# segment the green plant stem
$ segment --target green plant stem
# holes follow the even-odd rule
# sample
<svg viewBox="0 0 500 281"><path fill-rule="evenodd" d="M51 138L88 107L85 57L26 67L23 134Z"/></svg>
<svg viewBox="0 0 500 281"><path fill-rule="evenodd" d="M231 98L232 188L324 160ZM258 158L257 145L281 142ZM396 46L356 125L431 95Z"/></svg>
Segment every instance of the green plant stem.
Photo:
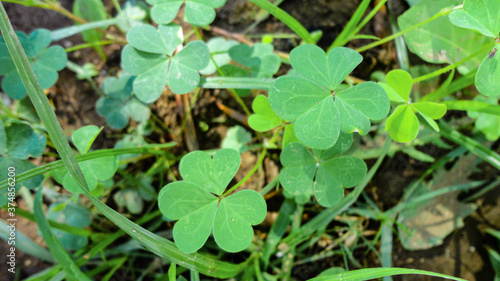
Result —
<svg viewBox="0 0 500 281"><path fill-rule="evenodd" d="M457 131L450 128L441 119L439 123L440 130L440 134L444 137L454 142L459 145L463 146L483 160L488 163L495 167L496 169L500 170L500 155L489 149L485 147L475 140L463 135Z"/></svg>
<svg viewBox="0 0 500 281"><path fill-rule="evenodd" d="M264 281L264 278L263 278L260 266L259 259L254 259L254 264L253 262L254 267L255 275L258 281Z"/></svg>
<svg viewBox="0 0 500 281"><path fill-rule="evenodd" d="M288 245L293 245L303 240L311 235L318 230L327 226L339 214L351 206L358 198L366 186L371 180L382 163L389 150L391 142L391 138L387 135L384 145L376 162L359 185L355 187L353 191L343 198L341 202L336 206L329 208L327 208L301 227L301 231L296 233L292 233L282 241Z"/></svg>
<svg viewBox="0 0 500 281"><path fill-rule="evenodd" d="M359 53L375 47L386 43L398 37L418 28L426 24L431 22L440 17L443 16L447 15L451 13L452 9L445 9L430 18L423 21L415 25L403 30L399 32L384 38L380 40L366 45L357 49L354 49Z"/></svg>
<svg viewBox="0 0 500 281"><path fill-rule="evenodd" d="M109 40L104 40L106 41L101 41L90 43L86 43L78 45L71 47L66 48L65 50L67 53L82 49L89 48L97 46L109 45L115 43L115 41Z"/></svg>
<svg viewBox="0 0 500 281"><path fill-rule="evenodd" d="M292 280L291 277L293 267L294 263L293 263L295 256L296 248L293 244L283 258L282 267L282 271L284 275L282 281L288 281ZM294 213L292 221L291 233L300 232L300 228L302 216L304 209L304 205L298 204Z"/></svg>
<svg viewBox="0 0 500 281"><path fill-rule="evenodd" d="M495 42L490 42L492 43L487 44L480 49L469 56L459 61L441 69L413 79L413 83L418 83L422 81L430 79L438 76L454 69L464 63L472 59L482 53L490 49L494 46Z"/></svg>
<svg viewBox="0 0 500 281"><path fill-rule="evenodd" d="M247 181L258 169L262 164L264 159L267 154L267 147L264 147L264 148L257 162L250 172L240 181L235 185L225 192L222 196L226 197L227 196L236 189ZM279 134L284 127L284 124L282 124L275 133L271 140L270 139L269 143L273 143L276 139Z"/></svg>
<svg viewBox="0 0 500 281"><path fill-rule="evenodd" d="M247 89L264 90L268 90L274 84L274 79L270 78L249 78L217 77L206 77L201 79L199 87L210 89L225 89L229 88L234 89Z"/></svg>

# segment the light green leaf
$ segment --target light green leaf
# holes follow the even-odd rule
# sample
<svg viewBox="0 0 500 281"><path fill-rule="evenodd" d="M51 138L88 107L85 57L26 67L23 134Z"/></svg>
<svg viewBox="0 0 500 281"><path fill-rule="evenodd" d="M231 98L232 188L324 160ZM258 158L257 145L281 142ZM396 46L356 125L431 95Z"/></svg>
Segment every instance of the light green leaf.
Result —
<svg viewBox="0 0 500 281"><path fill-rule="evenodd" d="M406 105L399 105L396 109L386 121L385 130L389 130L390 135L392 139L398 142L407 142L411 141L417 137L419 129L419 123L417 117L409 105L405 104Z"/></svg>
<svg viewBox="0 0 500 281"><path fill-rule="evenodd" d="M476 30L477 31L488 37L495 37L493 33L490 31L475 18L468 13L463 10L457 10L452 12L449 16L451 23L459 27Z"/></svg>
<svg viewBox="0 0 500 281"><path fill-rule="evenodd" d="M210 51L211 55L211 59L207 67L200 71L201 74L206 75L210 75L215 73L217 68L219 68L230 63L231 59L227 51L232 47L239 44L236 40L227 40L221 37L215 37L208 40L207 45Z"/></svg>
<svg viewBox="0 0 500 281"><path fill-rule="evenodd" d="M496 38L500 31L500 15L498 12L500 9L500 2L496 0L464 0L463 7L466 13L467 13L478 22L489 30L491 33L490 37Z"/></svg>
<svg viewBox="0 0 500 281"><path fill-rule="evenodd" d="M411 52L412 52L424 60L431 63L445 63L452 64L475 53L482 46L488 43L489 39L474 31L458 27L452 24L448 17L440 17L430 22L407 33L404 38ZM462 4L463 0L443 0L439 1L431 0L424 0L417 5L411 8L398 18L398 22L402 30L410 27L432 17L446 8L450 8ZM465 73L477 67L486 53L486 52L465 63L461 73Z"/></svg>
<svg viewBox="0 0 500 281"><path fill-rule="evenodd" d="M279 56L273 53L273 45L269 44L257 43L251 47L245 44L235 45L229 49L229 56L236 62L248 68L250 71L252 77L261 78L269 78L273 76L278 70L280 66L281 62Z"/></svg>
<svg viewBox="0 0 500 281"><path fill-rule="evenodd" d="M486 113L475 112L473 111L467 111L469 117L476 119L475 128L479 130L484 133L487 139L491 141L496 141L500 136L500 116ZM479 102L496 105L498 105L498 98L490 97L486 97L479 95L474 98L474 101Z"/></svg>
<svg viewBox="0 0 500 281"><path fill-rule="evenodd" d="M475 83L477 90L482 94L488 97L496 97L500 96L500 54L492 54L485 57L482 62L476 74ZM496 44L494 50L498 50L500 48L500 44Z"/></svg>
<svg viewBox="0 0 500 281"><path fill-rule="evenodd" d="M221 149L212 158L207 153L200 151L195 151L188 154L183 157L179 165L180 172L184 180L195 184L214 194L221 195L236 173L241 163L241 158L239 153L232 149Z"/></svg>
<svg viewBox="0 0 500 281"><path fill-rule="evenodd" d="M72 140L74 144L81 154L82 153L87 153L89 150L92 144L97 137L101 130L97 126L91 125L87 126L85 126L80 128L74 132L72 136Z"/></svg>
<svg viewBox="0 0 500 281"><path fill-rule="evenodd" d="M423 114L435 120L442 118L446 113L447 112L447 108L445 104L430 102L418 102L410 105L420 113Z"/></svg>
<svg viewBox="0 0 500 281"><path fill-rule="evenodd" d="M289 143L283 150L280 157L283 168L280 173L280 181L286 191L293 196L299 196L313 192L319 204L326 207L330 207L335 205L343 198L344 192L344 187L353 187L363 179L367 172L366 164L361 159L351 156L338 156L347 150L352 144L352 134L341 133L338 142L331 148L327 150L315 150L311 151L305 146L299 143Z"/></svg>
<svg viewBox="0 0 500 281"><path fill-rule="evenodd" d="M248 123L250 127L256 131L261 132L269 131L279 125L284 121L280 117L276 115L272 109L267 97L263 95L258 95L254 100L252 104L252 108L254 112L248 119Z"/></svg>
<svg viewBox="0 0 500 281"><path fill-rule="evenodd" d="M154 7L151 10L151 15L154 21L161 24L167 24L174 20L182 4L185 3L185 15L183 19L193 25L200 26L209 25L215 18L215 8L220 8L225 4L226 0L147 0L148 3Z"/></svg>
<svg viewBox="0 0 500 281"><path fill-rule="evenodd" d="M409 97L413 83L413 79L409 73L400 69L396 69L398 70L393 70L389 72L386 76L386 84L388 85L397 93L398 97L393 97L389 96L391 100L399 102L409 102Z"/></svg>
<svg viewBox="0 0 500 281"><path fill-rule="evenodd" d="M288 124L284 126L286 127L285 128L283 136L282 145L283 148L287 146L290 143L294 142L301 143L295 135L294 128L294 124Z"/></svg>
<svg viewBox="0 0 500 281"><path fill-rule="evenodd" d="M218 245L223 249L229 252L238 252L243 250L249 246L253 239L253 230L252 225L260 224L265 218L267 211L265 200L260 194L252 190L243 190L221 200L215 215L214 224L214 238Z"/></svg>
<svg viewBox="0 0 500 281"><path fill-rule="evenodd" d="M237 125L228 129L226 136L223 140L221 146L223 148L230 148L242 153L246 152L249 149L247 144L251 142L252 137L251 133L246 130L246 129L242 127Z"/></svg>
<svg viewBox="0 0 500 281"><path fill-rule="evenodd" d="M137 50L149 53L158 54L162 54L170 56L174 53L175 49L182 43L183 39L182 28L177 25L159 25L157 29L150 25L145 24L132 28L127 34L127 41Z"/></svg>
<svg viewBox="0 0 500 281"><path fill-rule="evenodd" d="M174 93L181 94L187 93L195 89L198 85L200 81L200 76L198 71L204 69L208 64L210 60L210 52L207 46L202 41L194 41L187 44L171 61L168 77L168 85Z"/></svg>

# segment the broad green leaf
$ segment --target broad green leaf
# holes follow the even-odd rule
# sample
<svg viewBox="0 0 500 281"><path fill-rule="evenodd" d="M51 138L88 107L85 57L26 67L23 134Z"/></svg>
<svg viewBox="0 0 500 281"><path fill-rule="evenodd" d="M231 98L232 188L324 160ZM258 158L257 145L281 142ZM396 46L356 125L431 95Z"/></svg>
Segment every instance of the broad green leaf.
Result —
<svg viewBox="0 0 500 281"><path fill-rule="evenodd" d="M212 158L204 152L198 151L192 152L183 157L180 164L180 172L184 180L168 184L160 192L158 199L160 211L168 218L174 220L179 220L174 226L173 232L174 240L181 251L189 254L201 249L213 230L215 240L222 249L229 252L236 252L244 250L253 241L253 231L251 226L261 223L264 219L267 212L264 198L254 190L243 190L227 197L221 196L227 186L238 169L241 160L239 154L233 149L221 149Z"/></svg>
<svg viewBox="0 0 500 281"><path fill-rule="evenodd" d="M446 63L451 64L456 62L473 54L489 41L489 39L474 31L456 26L451 23L449 17L440 17L420 27L405 34L405 41L412 52L424 60L431 63ZM408 10L397 19L401 29L405 29L430 18L446 8L450 8L463 4L463 0L424 0L419 3ZM459 68L460 73L465 73L477 67L486 53L480 54L464 64L464 68Z"/></svg>
<svg viewBox="0 0 500 281"><path fill-rule="evenodd" d="M254 112L248 119L248 123L250 127L256 131L261 132L268 131L280 125L283 121L280 117L276 115L272 109L267 97L263 95L259 95L254 99L252 104L252 108Z"/></svg>
<svg viewBox="0 0 500 281"><path fill-rule="evenodd" d="M317 149L327 149L333 146L338 138L340 131L349 132L357 131L361 134L367 134L370 126L369 119L378 120L383 118L389 113L389 100L383 88L375 83L371 82L364 83L337 93L337 89L342 81L361 61L361 56L355 51L345 48L334 48L326 55L319 47L307 44L295 48L290 55L290 60L295 74L279 77L275 82L269 92L269 101L272 108L277 115L283 119L294 122L294 131L298 139L307 146Z"/></svg>
<svg viewBox="0 0 500 281"><path fill-rule="evenodd" d="M7 155L20 159L27 159L31 157L35 158L41 156L41 155L45 149L47 139L43 133L34 131L29 123L11 120L4 123L4 131L6 139L6 145Z"/></svg>
<svg viewBox="0 0 500 281"><path fill-rule="evenodd" d="M176 16L182 4L185 3L185 12L184 19L192 25L201 26L208 25L214 21L216 15L214 9L222 7L225 4L226 0L147 0L148 3L153 6L151 10L151 15L154 21L160 24L166 24L172 22Z"/></svg>
<svg viewBox="0 0 500 281"><path fill-rule="evenodd" d="M72 136L72 140L74 144L80 153L87 153L89 150L92 144L97 137L101 130L97 126L91 125L87 126L85 126L80 128L73 133Z"/></svg>
<svg viewBox="0 0 500 281"><path fill-rule="evenodd" d="M398 142L407 142L411 141L417 137L419 129L419 122L417 117L410 107L410 105L399 105L394 112L390 115L386 122L385 130L389 130L390 135L392 139Z"/></svg>
<svg viewBox="0 0 500 281"><path fill-rule="evenodd" d="M465 0L463 4L464 11L468 14L483 26L486 27L491 34L490 37L496 38L500 31L500 15L498 12L500 9L500 2L496 0Z"/></svg>
<svg viewBox="0 0 500 281"><path fill-rule="evenodd" d="M214 220L214 236L217 243L221 248L229 252L238 252L244 250L253 241L253 230L252 225L260 224L265 218L267 210L264 198L258 193L252 190L243 190L221 200L217 209Z"/></svg>
<svg viewBox="0 0 500 281"><path fill-rule="evenodd" d="M210 51L211 55L211 59L207 67L200 71L201 74L206 75L210 75L215 73L217 69L221 67L230 63L231 59L228 53L229 49L234 46L240 44L234 40L227 40L221 37L216 37L208 40L207 45Z"/></svg>
<svg viewBox="0 0 500 281"><path fill-rule="evenodd" d="M500 96L500 52L497 54L491 54L485 57L480 65L476 75L475 82L476 87L479 92L484 95L488 97L496 97ZM496 44L494 49L495 51L500 48L500 44Z"/></svg>
<svg viewBox="0 0 500 281"><path fill-rule="evenodd" d="M235 126L228 129L225 137L222 142L221 147L224 148L230 148L242 153L246 152L249 148L247 144L251 142L252 137L251 133L244 128L240 126Z"/></svg>
<svg viewBox="0 0 500 281"><path fill-rule="evenodd" d="M283 150L280 157L283 168L280 173L280 181L286 191L293 196L299 196L303 194L313 193L320 205L327 207L335 206L343 198L344 192L344 187L353 187L363 179L367 172L366 164L361 159L351 156L338 156L346 151L352 144L352 134L341 133L339 139L335 145L329 149L325 150L310 150L305 146L299 143L289 143Z"/></svg>
<svg viewBox="0 0 500 281"><path fill-rule="evenodd" d="M438 119L442 118L446 113L447 112L447 108L445 104L430 102L418 102L410 105L419 112L419 113L424 114L435 120Z"/></svg>
<svg viewBox="0 0 500 281"><path fill-rule="evenodd" d="M67 62L67 55L63 48L59 46L54 46L47 48L51 41L50 36L50 31L43 29L37 29L28 36L21 32L15 32L21 39L22 46L25 50L34 73L43 89L46 89L54 85L58 78L58 71L62 70L65 66ZM23 99L26 95L26 91L18 74L8 51L2 35L0 38L0 75L4 75L2 83L2 88L4 92L14 99Z"/></svg>
<svg viewBox="0 0 500 281"><path fill-rule="evenodd" d="M463 10L457 10L452 12L449 16L450 21L455 25L463 28L476 30L486 36L491 37L495 37L493 33L490 31L475 18L468 13Z"/></svg>
<svg viewBox="0 0 500 281"><path fill-rule="evenodd" d="M469 117L476 119L475 128L479 130L484 133L487 139L491 141L496 141L500 136L500 116L491 114L475 112L473 111L467 111ZM486 97L479 95L473 99L474 101L486 103L491 104L498 105L498 98L490 97Z"/></svg>
<svg viewBox="0 0 500 281"><path fill-rule="evenodd" d="M233 46L229 50L229 55L231 59L249 69L252 77L261 78L269 78L273 76L278 70L280 66L281 62L279 56L273 53L273 45L269 44L257 43L251 47L245 44L241 44Z"/></svg>
<svg viewBox="0 0 500 281"><path fill-rule="evenodd" d="M92 215L88 209L71 202L69 204L61 203L56 203L51 205L47 212L47 219L79 228L84 228L89 226L92 221ZM58 239L65 250L80 250L88 244L88 238L86 237L67 233L65 231L52 228L52 231ZM57 211L55 210L63 205L65 207L61 210Z"/></svg>
<svg viewBox="0 0 500 281"><path fill-rule="evenodd" d="M179 165L179 169L182 176L185 181L193 183L203 188L208 191L218 195L222 194L236 173L241 163L241 158L239 153L232 149L221 149L212 158L207 153L200 151L195 151L188 154L183 157Z"/></svg>
<svg viewBox="0 0 500 281"><path fill-rule="evenodd" d="M386 76L386 83L397 93L398 97L389 96L390 99L397 102L409 102L409 97L413 83L413 79L409 73L400 69L396 69L398 70L393 70L389 72Z"/></svg>
<svg viewBox="0 0 500 281"><path fill-rule="evenodd" d="M197 41L189 42L177 55L172 54L183 41L182 30L178 25L159 25L158 29L148 25L135 26L128 32L127 37L130 44L124 47L122 54L122 61L124 69L131 74L137 76L133 84L133 89L138 99L147 104L151 103L157 100L163 91L165 85L168 84L173 92L179 94L184 94L193 90L198 86L200 79L199 71L205 68L208 64L210 60L210 52L208 48L204 43Z"/></svg>
<svg viewBox="0 0 500 281"><path fill-rule="evenodd" d="M140 101L132 94L134 78L133 76L126 74L122 74L119 78L111 77L106 78L103 83L103 91L109 96L105 97L101 97L96 104L96 110L98 114L106 118L106 120L109 126L114 129L122 129L126 127L131 117L138 122L143 122L148 120L151 113L149 107Z"/></svg>

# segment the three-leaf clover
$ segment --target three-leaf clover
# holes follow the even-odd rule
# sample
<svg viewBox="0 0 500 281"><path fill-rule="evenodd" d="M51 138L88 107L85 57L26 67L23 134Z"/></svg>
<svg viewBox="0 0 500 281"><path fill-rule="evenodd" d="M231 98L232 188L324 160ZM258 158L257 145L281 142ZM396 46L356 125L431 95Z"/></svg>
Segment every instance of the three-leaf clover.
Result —
<svg viewBox="0 0 500 281"><path fill-rule="evenodd" d="M134 26L127 34L127 39L130 44L125 46L122 52L122 58L123 68L130 74L137 76L133 84L134 92L138 99L147 104L152 103L159 98L166 83L175 94L185 94L195 89L201 80L198 71L204 69L208 64L210 60L210 52L207 46L201 41L194 41L189 43L179 52L174 56L175 50L182 44L183 40L182 30L180 26L176 25L159 25L157 29L150 25Z"/></svg>
<svg viewBox="0 0 500 281"><path fill-rule="evenodd" d="M15 120L8 119L3 122L0 119L0 155L8 155L18 159L27 159L31 157L35 158L41 156L46 146L46 137L43 133L35 131L33 129L29 123Z"/></svg>
<svg viewBox="0 0 500 281"><path fill-rule="evenodd" d="M257 43L251 47L245 44L236 45L229 49L229 56L237 63L248 68L252 77L261 78L270 78L278 71L281 63L279 56L273 53L273 45L269 44Z"/></svg>
<svg viewBox="0 0 500 281"><path fill-rule="evenodd" d="M184 180L167 184L160 192L158 199L159 209L170 220L180 220L174 225L173 232L174 240L178 248L185 253L195 252L203 246L212 232L216 242L224 250L230 252L242 251L249 246L253 238L253 232L252 225L257 225L264 220L267 210L264 198L254 190L243 190L226 197L222 195L227 186L231 182L239 167L241 160L240 154L232 149L221 149L212 158L207 153L199 151L191 152L182 158L179 169Z"/></svg>
<svg viewBox="0 0 500 281"><path fill-rule="evenodd" d="M252 108L255 114L250 115L248 119L248 123L250 127L256 131L261 132L269 131L274 128L283 123L283 120L272 110L271 106L267 97L262 95L258 95L254 100L252 104Z"/></svg>
<svg viewBox="0 0 500 281"><path fill-rule="evenodd" d="M151 113L149 107L137 99L132 93L134 77L128 74L122 74L119 78L109 77L104 80L102 87L107 96L99 99L96 104L96 111L102 116L106 118L106 121L111 128L116 129L124 129L129 122L130 117L137 122L143 122L148 120Z"/></svg>
<svg viewBox="0 0 500 281"><path fill-rule="evenodd" d="M118 169L118 160L116 156L109 156L85 161L78 163L83 174L88 186L91 191L95 189L100 181L105 181L112 178ZM101 130L97 127L92 125L83 127L74 132L72 136L72 141L79 152L83 154L88 152L92 144ZM75 180L66 168L61 168L54 171L52 174L54 178L58 183L62 184L65 189L76 194L83 192Z"/></svg>
<svg viewBox="0 0 500 281"><path fill-rule="evenodd" d="M192 25L201 26L208 25L214 21L216 14L214 9L222 7L225 4L226 0L147 0L147 3L153 6L151 10L151 16L154 21L160 24L168 24L174 20L182 4L185 3L185 12L184 19Z"/></svg>
<svg viewBox="0 0 500 281"><path fill-rule="evenodd" d="M269 101L276 114L283 119L294 122L295 134L299 140L309 147L317 149L327 149L333 146L339 137L341 131L349 133L356 131L363 135L367 134L371 125L369 119L378 120L386 117L389 111L389 100L383 88L373 82L366 82L339 92L335 90L347 76L362 60L361 55L353 50L341 47L334 48L326 55L322 49L313 45L307 44L295 48L290 55L290 62L295 71L293 75L282 76L275 81L269 92Z"/></svg>
<svg viewBox="0 0 500 281"><path fill-rule="evenodd" d="M319 204L325 207L336 206L344 196L344 187L352 187L359 183L365 176L367 172L367 167L363 160L353 156L343 155L339 155L347 150L352 144L353 135L341 132L338 140L334 146L326 150L309 149L301 143L289 143L283 150L280 157L283 168L280 173L280 181L284 188L289 194L296 195L301 195L305 193L313 193Z"/></svg>
<svg viewBox="0 0 500 281"><path fill-rule="evenodd" d="M67 55L63 48L59 46L54 46L47 48L51 42L50 31L45 29L37 29L28 36L24 32L16 31L16 34L30 62L31 67L42 88L46 89L55 84L58 79L58 72L64 68L67 62ZM0 38L0 75L4 76L2 83L2 88L4 92L12 98L18 100L24 98L27 93L7 48L3 35Z"/></svg>
<svg viewBox="0 0 500 281"><path fill-rule="evenodd" d="M384 88L389 96L390 100L401 103L386 121L385 130L389 130L391 137L398 142L408 142L414 140L418 134L420 123L415 113L418 112L427 123L435 130L439 132L439 128L437 124L434 120L442 118L445 114L447 110L446 105L432 102L423 102L411 103L409 96L413 84L413 80L410 74L403 70L393 70L388 73L386 77L386 83L380 83Z"/></svg>
<svg viewBox="0 0 500 281"><path fill-rule="evenodd" d="M480 1L474 0L465 0L463 4L463 10L457 10L451 13L449 17L451 22L457 26L475 30L490 38L495 38L496 44L491 53L484 58L478 69L475 80L476 87L481 94L490 97L495 97L500 96L500 91L497 90L500 88L500 58L499 54L494 55L500 47L499 41L500 33L500 15L498 12L500 9L500 2L496 0L484 0Z"/></svg>

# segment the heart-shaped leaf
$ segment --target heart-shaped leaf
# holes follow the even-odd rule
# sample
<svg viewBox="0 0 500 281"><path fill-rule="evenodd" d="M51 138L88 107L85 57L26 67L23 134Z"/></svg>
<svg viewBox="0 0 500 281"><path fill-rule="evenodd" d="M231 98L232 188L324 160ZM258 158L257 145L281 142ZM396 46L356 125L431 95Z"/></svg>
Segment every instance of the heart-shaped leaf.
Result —
<svg viewBox="0 0 500 281"><path fill-rule="evenodd" d="M221 149L212 158L206 153L199 151L192 152L183 157L180 164L180 172L184 180L168 184L160 192L158 199L159 208L166 217L173 220L179 220L174 226L173 232L174 240L179 249L186 253L195 252L203 246L212 231L216 242L223 249L229 252L236 252L246 249L253 239L253 231L251 226L261 223L265 217L267 211L265 201L260 194L252 190L244 190L224 198L222 194L238 169L241 161L239 153L231 149Z"/></svg>
<svg viewBox="0 0 500 281"><path fill-rule="evenodd" d="M158 99L163 91L164 86L167 84L175 94L184 94L193 90L198 86L200 79L199 71L205 68L208 64L210 60L210 52L207 46L203 42L195 41L188 43L177 55L173 56L174 52L183 41L182 30L179 25L159 25L158 29L148 25L143 25L134 27L127 33L127 39L131 43L123 48L122 55L123 68L129 73L137 77L133 83L133 89L138 99L147 104L152 103Z"/></svg>
<svg viewBox="0 0 500 281"><path fill-rule="evenodd" d="M16 32L27 55L34 73L43 89L47 89L56 83L58 76L57 72L63 69L67 62L67 55L63 48L59 46L54 46L47 48L51 41L50 35L50 31L45 29L37 29L28 36L21 32ZM0 38L0 75L4 76L2 83L2 88L4 92L14 99L23 99L26 95L26 91L12 60L2 35Z"/></svg>
<svg viewBox="0 0 500 281"><path fill-rule="evenodd" d="M182 4L185 3L185 13L184 17L186 21L193 25L200 26L209 25L215 18L216 14L214 9L222 7L227 0L152 0L147 0L148 3L153 6L151 10L151 15L154 21L160 24L167 24L173 21L177 14Z"/></svg>
<svg viewBox="0 0 500 281"><path fill-rule="evenodd" d="M242 44L234 46L229 49L229 56L236 62L248 68L250 71L252 77L263 78L269 78L273 76L278 70L280 66L281 62L279 56L273 53L273 45L269 44L257 43L251 47L245 44Z"/></svg>
<svg viewBox="0 0 500 281"><path fill-rule="evenodd" d="M349 133L356 131L363 135L368 133L370 125L369 119L376 120L385 118L389 111L389 100L386 93L382 87L372 82L367 82L337 93L336 90L351 71L361 62L362 58L357 52L347 48L333 48L327 55L317 46L307 44L295 48L290 55L290 60L296 74L281 77L276 80L269 92L269 102L275 113L281 118L295 123L294 129L296 137L307 146L317 149L328 149L335 144L339 136L340 130Z"/></svg>
<svg viewBox="0 0 500 281"><path fill-rule="evenodd" d="M80 152L81 153L87 153L89 150L92 143L94 142L101 130L97 126L91 125L80 128L72 134L72 140L75 146Z"/></svg>
<svg viewBox="0 0 500 281"><path fill-rule="evenodd" d="M210 75L215 73L217 68L219 68L230 63L231 59L228 53L229 49L234 46L240 44L234 40L227 40L221 37L216 37L211 39L206 43L210 51L211 55L211 59L208 66L204 69L199 72L204 75Z"/></svg>
<svg viewBox="0 0 500 281"><path fill-rule="evenodd" d="M46 137L43 133L34 131L29 123L13 120L8 120L4 123L0 121L0 139L2 140L0 143L0 150L5 155L9 155L15 158L22 159L27 159L31 157L35 158L41 156L46 146Z"/></svg>
<svg viewBox="0 0 500 281"><path fill-rule="evenodd" d="M109 126L114 129L121 129L125 128L131 118L138 122L145 122L149 119L151 112L148 106L140 101L132 94L134 77L128 74L122 74L119 78L111 77L105 79L102 86L104 92L109 96L105 97L101 97L96 104L96 109L99 115L105 117Z"/></svg>
<svg viewBox="0 0 500 281"><path fill-rule="evenodd" d="M481 46L487 44L489 39L476 32L453 25L449 18L442 16L414 30L408 32L404 38L411 52L412 52L424 60L431 63L445 63L452 64L471 55L479 50ZM402 30L406 29L432 17L439 13L444 9L452 8L462 4L464 0L422 0L419 4L415 5L398 18L398 22ZM458 68L458 71L463 74L477 67L487 52L479 55L468 61Z"/></svg>
<svg viewBox="0 0 500 281"><path fill-rule="evenodd" d="M399 105L386 121L385 130L388 130L394 141L401 142L408 142L414 140L418 134L420 124L415 113L418 112L429 125L435 130L439 132L439 128L435 120L442 118L446 113L447 109L446 105L432 102L423 102L411 103L409 96L412 88L413 80L410 74L403 70L391 70L386 77L386 83L380 83L389 95L390 99L397 102L404 102L404 104Z"/></svg>
<svg viewBox="0 0 500 281"><path fill-rule="evenodd" d="M338 156L347 150L352 144L352 134L340 133L340 137L334 146L326 150L310 150L302 144L298 143L289 143L283 150L280 157L283 168L280 173L280 181L286 191L296 196L304 194L312 191L320 205L327 207L332 207L339 203L344 194L344 187L352 187L359 183L365 176L367 172L366 164L361 159L351 156Z"/></svg>
<svg viewBox="0 0 500 281"><path fill-rule="evenodd" d="M280 125L283 121L280 117L276 115L272 109L267 97L262 95L258 95L254 100L252 104L252 108L254 112L248 119L248 123L250 127L256 131L261 132L268 131Z"/></svg>

